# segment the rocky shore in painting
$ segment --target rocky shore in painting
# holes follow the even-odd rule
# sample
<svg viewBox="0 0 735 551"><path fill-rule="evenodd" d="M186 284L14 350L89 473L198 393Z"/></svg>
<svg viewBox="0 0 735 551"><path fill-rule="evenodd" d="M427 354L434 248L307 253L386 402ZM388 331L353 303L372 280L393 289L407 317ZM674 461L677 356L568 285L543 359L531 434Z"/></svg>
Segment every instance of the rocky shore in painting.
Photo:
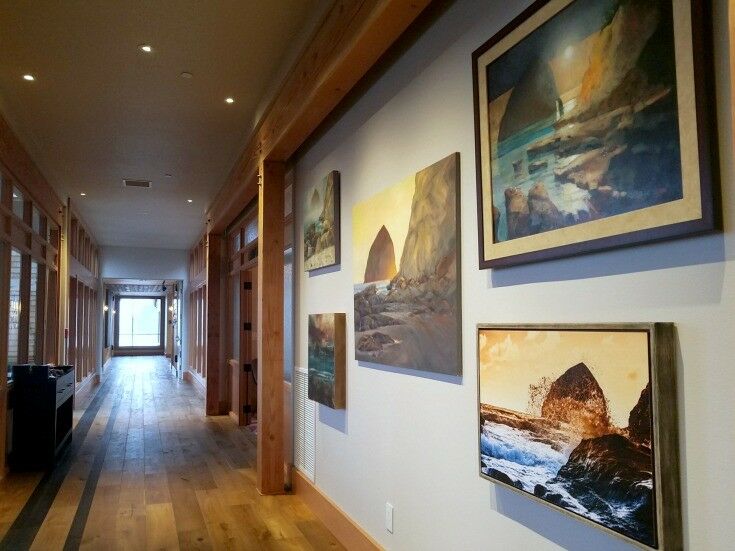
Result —
<svg viewBox="0 0 735 551"><path fill-rule="evenodd" d="M650 384L643 390L636 406L630 411L628 427L616 427L610 422L606 399L593 374L583 362L570 368L549 386L544 397L540 415L532 415L483 404L480 412L481 470L486 475L613 529L631 538L651 546L655 545L655 519L652 451L651 447Z"/></svg>
<svg viewBox="0 0 735 551"><path fill-rule="evenodd" d="M335 196L334 179L330 174L327 179L323 197L320 197L318 187L314 188L309 201L309 210L318 212L321 205L321 212L316 219L306 224L304 230L304 247L305 269L309 270L333 264L337 261L336 248L336 235L335 214L336 210L334 200Z"/></svg>
<svg viewBox="0 0 735 551"><path fill-rule="evenodd" d="M459 299L457 270L456 215L456 156L452 155L417 173L408 231L398 269L395 264L395 250L392 238L385 226L380 229L371 246L362 284L355 285L354 298L356 356L358 360L454 375L461 371L458 350L458 321Z"/></svg>
<svg viewBox="0 0 735 551"><path fill-rule="evenodd" d="M675 71L672 54L667 45L672 43L671 15L656 3L620 1L610 20L594 37L583 78L575 90L559 91L549 62L532 62L510 93L500 124L496 154L493 163L493 215L496 237L500 241L524 237L665 203L683 197Z"/></svg>

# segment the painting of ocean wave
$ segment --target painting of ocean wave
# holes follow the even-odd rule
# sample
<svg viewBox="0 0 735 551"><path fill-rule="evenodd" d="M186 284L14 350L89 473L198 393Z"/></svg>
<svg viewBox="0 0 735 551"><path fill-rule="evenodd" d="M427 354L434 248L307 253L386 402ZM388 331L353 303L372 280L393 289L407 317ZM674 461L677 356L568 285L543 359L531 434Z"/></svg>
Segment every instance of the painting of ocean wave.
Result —
<svg viewBox="0 0 735 551"><path fill-rule="evenodd" d="M655 489L652 432L651 388L648 358L648 345L645 332L563 331L537 331L502 329L479 329L480 380L480 471L483 476L528 494L651 547L656 547Z"/></svg>

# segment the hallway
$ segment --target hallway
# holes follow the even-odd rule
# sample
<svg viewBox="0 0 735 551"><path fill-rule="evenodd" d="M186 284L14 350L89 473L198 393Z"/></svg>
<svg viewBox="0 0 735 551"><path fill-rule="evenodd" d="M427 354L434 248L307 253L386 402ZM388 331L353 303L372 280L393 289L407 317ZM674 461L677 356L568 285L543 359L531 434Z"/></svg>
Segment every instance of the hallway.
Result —
<svg viewBox="0 0 735 551"><path fill-rule="evenodd" d="M33 474L9 474L0 484L0 549L248 549L339 549L343 548L297 496L260 496L255 487L255 435L234 425L227 417L205 417L203 400L192 384L175 380L164 357L120 357L112 359L97 392L75 412L74 439L54 470L43 477Z"/></svg>

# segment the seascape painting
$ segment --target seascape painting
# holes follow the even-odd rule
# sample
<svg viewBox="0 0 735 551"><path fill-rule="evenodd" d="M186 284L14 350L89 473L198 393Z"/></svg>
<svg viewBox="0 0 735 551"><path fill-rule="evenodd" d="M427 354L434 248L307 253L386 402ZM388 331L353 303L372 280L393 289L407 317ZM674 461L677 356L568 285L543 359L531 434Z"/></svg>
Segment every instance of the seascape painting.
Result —
<svg viewBox="0 0 735 551"><path fill-rule="evenodd" d="M685 90L685 104L681 105L677 76L676 38L673 21L676 2L669 0L554 0L539 10L533 17L519 25L517 42L511 45L497 45L475 53L476 89L478 114L481 227L481 261L569 246L568 255L574 252L572 245L636 230L646 230L702 216L698 181L688 190L684 181L681 112L697 117ZM692 194L693 210L681 211L681 203Z"/></svg>
<svg viewBox="0 0 735 551"><path fill-rule="evenodd" d="M314 401L334 409L341 409L345 407L345 379L346 359L345 336L346 322L344 313L309 314L308 323L308 398Z"/></svg>
<svg viewBox="0 0 735 551"><path fill-rule="evenodd" d="M378 364L451 375L461 374L460 341L460 312L458 212L459 154L453 154L356 205L353 210L353 260L355 347L356 359Z"/></svg>
<svg viewBox="0 0 735 551"><path fill-rule="evenodd" d="M319 182L307 190L304 219L304 271L310 271L338 264L340 260L340 226L339 192L340 182L339 172L333 170Z"/></svg>
<svg viewBox="0 0 735 551"><path fill-rule="evenodd" d="M604 330L482 327L478 329L480 434L480 469L482 475L589 520L650 547L657 547L656 486L653 446L654 413L650 369L649 331L643 330Z"/></svg>

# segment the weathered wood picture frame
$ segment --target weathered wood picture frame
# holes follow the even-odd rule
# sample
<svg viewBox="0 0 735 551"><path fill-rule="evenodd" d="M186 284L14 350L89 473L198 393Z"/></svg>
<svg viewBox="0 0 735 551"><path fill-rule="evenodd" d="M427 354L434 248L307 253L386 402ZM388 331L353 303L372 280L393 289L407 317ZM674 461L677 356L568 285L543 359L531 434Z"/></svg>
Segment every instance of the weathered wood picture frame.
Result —
<svg viewBox="0 0 735 551"><path fill-rule="evenodd" d="M676 379L677 365L675 326L669 323L626 323L618 324L477 325L479 470L480 476L619 537L641 549L681 550L682 532Z"/></svg>

